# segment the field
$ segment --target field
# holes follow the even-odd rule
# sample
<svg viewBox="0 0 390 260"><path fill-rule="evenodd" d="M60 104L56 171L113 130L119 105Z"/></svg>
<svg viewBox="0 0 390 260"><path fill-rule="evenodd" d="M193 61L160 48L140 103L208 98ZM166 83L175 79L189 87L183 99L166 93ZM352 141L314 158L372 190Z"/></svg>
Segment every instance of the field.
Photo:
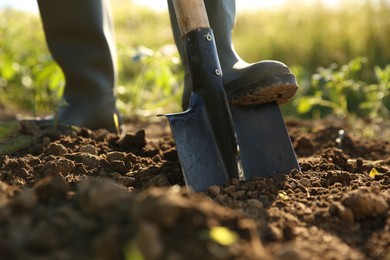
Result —
<svg viewBox="0 0 390 260"><path fill-rule="evenodd" d="M54 114L60 101L64 83L63 75L47 51L38 17L13 10L0 10L0 238L0 259L266 259L365 259L390 260L390 123L389 118L390 96L390 7L388 1L346 1L337 9L324 8L315 1L310 5L289 4L278 10L261 10L239 14L234 34L237 51L249 62L265 59L280 60L291 66L299 81L300 89L292 101L281 107L292 143L302 171L294 170L281 175L244 180L234 179L223 185L209 187L206 192L193 192L186 188L174 142L167 121L155 114L179 111L183 75L177 53L174 47L167 14L136 8L123 0L113 0L119 63L118 106L124 118L121 134L60 125L56 127L27 121L17 121L18 116Z"/></svg>
<svg viewBox="0 0 390 260"><path fill-rule="evenodd" d="M344 1L337 10L323 7L317 2L301 5L296 1L277 10L259 10L255 12L239 13L233 37L237 51L246 61L251 62L267 59L279 60L289 65L297 76L300 87L296 98L282 109L287 116L320 117L336 111L343 116L353 114L360 116L389 117L390 100L388 88L390 51L388 45L390 34L390 9L388 1L366 1ZM128 1L116 0L113 3L119 64L119 80L117 90L119 111L127 116L149 115L180 110L180 101L182 89L182 70L173 41L167 13L154 13L149 10L135 7ZM14 110L23 114L36 115L55 113L63 90L64 80L61 71L55 63L47 50L39 18L31 15L11 10L2 10L0 18L0 104L8 110ZM335 106L345 103L337 98L341 93L349 104L339 109ZM330 103L320 101L319 96ZM291 7L298 4L300 8ZM314 97L309 100L305 97Z"/></svg>
<svg viewBox="0 0 390 260"><path fill-rule="evenodd" d="M4 259L191 259L390 259L390 142L379 136L374 139L362 138L342 121L333 119L325 121L286 121L303 172L294 171L282 175L245 181L235 179L221 186L213 186L203 193L188 192L185 188L177 154L166 122L144 123L129 121L122 136L101 131L44 128L31 124L23 124L7 138L16 142L22 136L31 138L32 144L14 154L0 156L0 237L0 257ZM390 124L376 125L388 133ZM340 130L344 130L342 141L338 141Z"/></svg>

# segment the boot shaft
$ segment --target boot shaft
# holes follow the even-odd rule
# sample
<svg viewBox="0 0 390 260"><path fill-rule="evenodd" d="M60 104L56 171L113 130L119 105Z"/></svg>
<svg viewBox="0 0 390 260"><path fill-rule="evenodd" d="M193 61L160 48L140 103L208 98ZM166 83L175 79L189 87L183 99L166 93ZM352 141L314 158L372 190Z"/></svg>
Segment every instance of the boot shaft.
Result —
<svg viewBox="0 0 390 260"><path fill-rule="evenodd" d="M210 26L213 30L215 37L218 53L221 65L223 71L228 70L239 60L232 43L232 31L235 23L236 11L236 0L206 0L204 1L210 24ZM185 60L184 45L183 45L172 2L172 0L168 0L168 6L175 42L184 65L186 62Z"/></svg>
<svg viewBox="0 0 390 260"><path fill-rule="evenodd" d="M39 7L45 33L47 44L52 55L63 71L66 81L66 85L64 93L64 98L68 103L75 102L80 102L88 97L93 96L112 95L117 76L117 68L116 51L110 6L108 1L102 0L38 0Z"/></svg>
<svg viewBox="0 0 390 260"><path fill-rule="evenodd" d="M66 82L63 96L66 106L59 105L57 116L58 121L63 124L87 127L91 129L105 128L111 131L116 131L116 126L112 115L117 114L115 103L114 88L117 76L116 52L110 6L108 0L38 0L39 6L47 43L52 56L61 68L65 76Z"/></svg>

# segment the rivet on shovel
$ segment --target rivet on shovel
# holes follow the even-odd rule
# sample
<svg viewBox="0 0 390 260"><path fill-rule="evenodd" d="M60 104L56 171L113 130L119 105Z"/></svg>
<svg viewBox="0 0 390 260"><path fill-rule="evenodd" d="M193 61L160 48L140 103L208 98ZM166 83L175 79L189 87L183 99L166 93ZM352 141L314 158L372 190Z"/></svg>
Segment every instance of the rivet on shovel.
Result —
<svg viewBox="0 0 390 260"><path fill-rule="evenodd" d="M208 32L205 36L206 40L208 41L212 41L213 38L211 34L209 33Z"/></svg>

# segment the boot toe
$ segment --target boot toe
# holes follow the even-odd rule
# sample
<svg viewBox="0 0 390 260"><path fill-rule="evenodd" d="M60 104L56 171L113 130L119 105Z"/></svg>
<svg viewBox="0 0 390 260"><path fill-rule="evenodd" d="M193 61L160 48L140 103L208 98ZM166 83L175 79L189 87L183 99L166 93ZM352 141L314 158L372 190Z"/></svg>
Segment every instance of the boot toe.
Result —
<svg viewBox="0 0 390 260"><path fill-rule="evenodd" d="M224 84L229 103L236 105L252 105L268 103L275 101L279 104L283 104L285 103L294 96L298 88L295 76L286 65L277 61L267 60L251 64L245 68L240 69L239 77Z"/></svg>

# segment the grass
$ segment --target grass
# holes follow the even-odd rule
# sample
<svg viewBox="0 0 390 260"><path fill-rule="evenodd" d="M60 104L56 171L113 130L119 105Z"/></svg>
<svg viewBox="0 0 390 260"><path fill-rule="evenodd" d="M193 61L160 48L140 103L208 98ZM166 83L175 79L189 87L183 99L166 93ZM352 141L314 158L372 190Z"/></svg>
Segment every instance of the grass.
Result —
<svg viewBox="0 0 390 260"><path fill-rule="evenodd" d="M316 1L305 4L297 1L290 1L284 6L275 10L258 10L238 14L234 35L234 42L238 53L248 62L266 59L279 60L289 65L297 76L300 85L300 89L295 100L282 107L284 114L293 116L316 117L331 113L372 117L389 117L387 109L390 105L389 90L389 70L390 50L387 45L390 40L390 5L388 0L379 0L343 1L339 8L326 8ZM173 45L173 39L167 13L156 13L146 9L141 9L124 0L113 0L119 67L119 75L117 91L119 110L126 115L149 115L180 110L180 101L183 82L183 76L178 55ZM59 103L65 82L62 73L47 51L42 30L36 29L41 27L39 17L12 10L1 10L0 18L0 107L8 107L36 115L48 114L54 111ZM359 69L347 74L343 69L350 68L357 57L364 57ZM344 95L344 99L337 100L338 95ZM322 84L329 76L333 79ZM322 78L321 84L315 80ZM339 108L334 107L342 101Z"/></svg>
<svg viewBox="0 0 390 260"><path fill-rule="evenodd" d="M327 66L332 63L345 64L357 56L367 57L369 66L377 65L384 66L389 62L390 52L388 45L390 34L390 3L386 0L373 1L367 0L362 1L350 0L343 0L338 9L326 8L317 0L313 0L308 4L304 4L299 1L289 1L279 10L249 12L239 17L235 28L236 47L239 53L248 60L253 61L264 59L274 59L281 60L287 64L302 67L312 74L318 66Z"/></svg>

